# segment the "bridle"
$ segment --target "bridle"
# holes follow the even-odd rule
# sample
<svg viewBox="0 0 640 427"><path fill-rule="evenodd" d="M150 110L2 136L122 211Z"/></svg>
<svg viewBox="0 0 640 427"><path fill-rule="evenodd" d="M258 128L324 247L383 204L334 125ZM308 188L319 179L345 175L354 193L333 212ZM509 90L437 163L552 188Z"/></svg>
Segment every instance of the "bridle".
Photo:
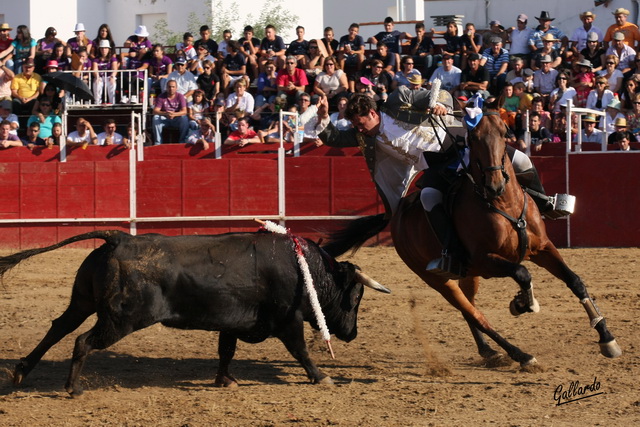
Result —
<svg viewBox="0 0 640 427"><path fill-rule="evenodd" d="M481 183L479 184L475 182L475 180L466 166L463 166L468 177L474 185L474 190L485 202L490 202L487 197L485 188L486 182L486 173L489 172L489 173L500 170L506 185L510 181L511 177L505 170L505 161L507 154L506 145L502 156L500 165L492 165L484 167L483 166L479 159L476 159L476 163L481 174ZM482 114L485 116L499 115L496 111L486 111ZM466 147L471 150L469 143L469 135L465 142Z"/></svg>

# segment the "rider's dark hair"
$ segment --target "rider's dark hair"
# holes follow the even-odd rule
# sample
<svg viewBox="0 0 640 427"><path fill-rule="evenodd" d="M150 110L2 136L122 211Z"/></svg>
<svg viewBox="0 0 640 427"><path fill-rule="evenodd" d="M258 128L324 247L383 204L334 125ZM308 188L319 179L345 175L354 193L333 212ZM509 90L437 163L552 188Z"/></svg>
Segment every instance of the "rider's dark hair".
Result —
<svg viewBox="0 0 640 427"><path fill-rule="evenodd" d="M348 120L352 120L356 116L364 117L372 110L378 110L375 102L372 98L365 94L354 94L349 100L345 111L345 115Z"/></svg>

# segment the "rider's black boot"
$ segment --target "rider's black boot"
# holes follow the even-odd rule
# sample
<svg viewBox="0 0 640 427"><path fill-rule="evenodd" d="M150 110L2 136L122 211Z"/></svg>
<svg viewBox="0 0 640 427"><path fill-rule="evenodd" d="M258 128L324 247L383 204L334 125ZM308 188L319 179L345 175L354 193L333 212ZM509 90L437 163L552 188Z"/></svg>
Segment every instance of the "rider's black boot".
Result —
<svg viewBox="0 0 640 427"><path fill-rule="evenodd" d="M567 194L557 194L554 196L547 196L536 169L533 167L516 175L519 184L523 186L533 199L542 215L546 218L551 219L555 219L567 216L574 212L575 197Z"/></svg>
<svg viewBox="0 0 640 427"><path fill-rule="evenodd" d="M442 204L438 204L430 211L426 211L427 217L436 236L442 245L443 249L441 258L434 259L427 265L426 270L447 279L458 279L466 276L466 255L463 247L455 232L451 218L447 214Z"/></svg>

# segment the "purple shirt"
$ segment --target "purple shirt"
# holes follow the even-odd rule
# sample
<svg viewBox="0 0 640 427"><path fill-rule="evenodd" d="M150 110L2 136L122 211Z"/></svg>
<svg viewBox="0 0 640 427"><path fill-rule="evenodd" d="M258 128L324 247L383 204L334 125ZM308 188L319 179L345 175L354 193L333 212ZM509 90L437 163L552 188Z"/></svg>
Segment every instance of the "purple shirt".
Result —
<svg viewBox="0 0 640 427"><path fill-rule="evenodd" d="M100 58L96 58L92 61L92 65L97 63L97 69L102 71L105 70L111 70L113 69L112 65L114 62L118 63L117 57L113 54L110 58L104 59Z"/></svg>
<svg viewBox="0 0 640 427"><path fill-rule="evenodd" d="M169 99L168 95L165 91L157 97L154 104L154 109L158 107L160 111L167 112L178 112L186 108L187 104L186 99L182 94L176 93L173 99Z"/></svg>
<svg viewBox="0 0 640 427"><path fill-rule="evenodd" d="M67 44L70 48L73 53L77 53L80 47L77 37L73 37L67 41ZM93 43L91 40L87 40L86 48L89 53L90 51Z"/></svg>
<svg viewBox="0 0 640 427"><path fill-rule="evenodd" d="M158 75L162 75L167 74L167 66L173 63L169 57L165 55L163 55L162 59L158 60L155 56L149 60L145 62L149 64L150 67L152 67L153 73L151 74Z"/></svg>
<svg viewBox="0 0 640 427"><path fill-rule="evenodd" d="M137 52L143 48L150 49L152 48L152 44L150 40L146 38L141 42L138 41L138 36L132 35L127 39L131 44L129 50L129 52Z"/></svg>

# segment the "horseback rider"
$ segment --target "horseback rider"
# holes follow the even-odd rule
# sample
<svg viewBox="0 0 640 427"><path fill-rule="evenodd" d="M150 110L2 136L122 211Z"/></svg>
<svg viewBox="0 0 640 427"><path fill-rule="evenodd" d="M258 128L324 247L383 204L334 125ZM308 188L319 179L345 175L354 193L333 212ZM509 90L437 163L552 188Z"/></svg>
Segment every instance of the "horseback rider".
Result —
<svg viewBox="0 0 640 427"><path fill-rule="evenodd" d="M328 115L328 104L326 98L321 98L318 103L318 135L324 144L335 147L360 147L377 190L384 204L387 218L393 216L415 175L421 171L425 172L420 198L431 227L443 247L442 257L429 263L427 270L446 278L457 278L466 276L466 256L464 248L456 235L452 220L444 208L443 197L451 183L446 177L457 170L462 159L468 159L467 148L448 133L447 126L462 126L453 115L453 99L447 91L439 91L437 84L430 90L414 90L401 86L392 93L383 107L379 110L375 102L365 94L355 94L349 99L345 114L355 128L341 131L331 124ZM511 149L510 155L520 183L535 190L533 197L542 212L554 212L553 198L545 195L537 173L529 158L524 153Z"/></svg>

